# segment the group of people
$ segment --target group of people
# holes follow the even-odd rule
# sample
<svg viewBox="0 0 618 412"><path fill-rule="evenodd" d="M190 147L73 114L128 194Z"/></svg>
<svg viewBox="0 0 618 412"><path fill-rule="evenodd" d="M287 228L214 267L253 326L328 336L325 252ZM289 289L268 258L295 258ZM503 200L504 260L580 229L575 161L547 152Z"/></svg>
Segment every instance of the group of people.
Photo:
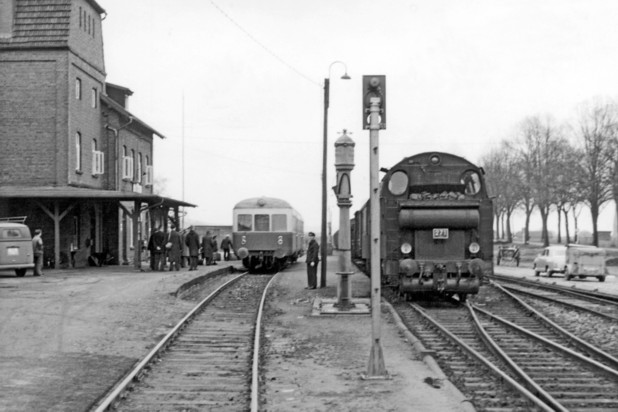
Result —
<svg viewBox="0 0 618 412"><path fill-rule="evenodd" d="M201 240L199 235L192 226L180 233L174 225L171 225L169 233L164 233L158 226L151 235L147 247L150 253L150 268L154 271L164 271L166 266L166 261L169 261L169 270L179 270L188 266L190 270L196 270L200 254L201 253L203 259L204 265L216 265L215 253L218 251L218 243L215 236L209 230ZM221 249L223 250L224 260L228 261L230 258L230 251L233 251L232 242L228 234L221 243Z"/></svg>

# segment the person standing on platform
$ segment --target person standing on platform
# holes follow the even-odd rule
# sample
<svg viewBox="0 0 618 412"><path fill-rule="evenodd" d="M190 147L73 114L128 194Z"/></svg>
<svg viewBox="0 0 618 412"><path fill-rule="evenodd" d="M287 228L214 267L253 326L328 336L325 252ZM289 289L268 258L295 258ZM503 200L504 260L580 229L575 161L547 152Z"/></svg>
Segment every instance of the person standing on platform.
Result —
<svg viewBox="0 0 618 412"><path fill-rule="evenodd" d="M199 235L194 231L193 226L191 226L187 234L185 239L185 243L189 250L189 271L197 270L197 262L199 253L200 245Z"/></svg>
<svg viewBox="0 0 618 412"><path fill-rule="evenodd" d="M43 250L42 229L36 229L34 233L36 233L32 239L34 260L34 271L33 276L42 276L43 258L44 253Z"/></svg>
<svg viewBox="0 0 618 412"><path fill-rule="evenodd" d="M172 271L173 270L180 271L181 255L182 249L183 247L180 233L176 229L174 225L171 225L171 230L168 236L168 241L167 245L171 246L167 249L170 266L169 270Z"/></svg>
<svg viewBox="0 0 618 412"><path fill-rule="evenodd" d="M204 261L204 265L211 265L213 260L213 252L214 254L213 245L213 239L209 230L206 234L202 239L202 250Z"/></svg>
<svg viewBox="0 0 618 412"><path fill-rule="evenodd" d="M155 231L152 234L149 241L148 249L151 255L151 270L155 271L162 270L165 264L164 260L165 254L165 243L166 235L161 231L160 227L156 227Z"/></svg>
<svg viewBox="0 0 618 412"><path fill-rule="evenodd" d="M226 235L224 239L221 242L221 248L223 251L223 257L224 261L229 261L230 259L230 250L233 249L232 242L230 238L230 235Z"/></svg>
<svg viewBox="0 0 618 412"><path fill-rule="evenodd" d="M319 253L320 247L315 239L315 235L312 231L308 233L309 239L306 258L307 268L307 279L308 285L305 289L316 289L317 285L317 269L319 261Z"/></svg>
<svg viewBox="0 0 618 412"><path fill-rule="evenodd" d="M190 259L189 248L186 243L186 238L188 231L188 229L184 229L181 233L182 254L180 264L181 268L185 268L185 266L189 266L190 264Z"/></svg>

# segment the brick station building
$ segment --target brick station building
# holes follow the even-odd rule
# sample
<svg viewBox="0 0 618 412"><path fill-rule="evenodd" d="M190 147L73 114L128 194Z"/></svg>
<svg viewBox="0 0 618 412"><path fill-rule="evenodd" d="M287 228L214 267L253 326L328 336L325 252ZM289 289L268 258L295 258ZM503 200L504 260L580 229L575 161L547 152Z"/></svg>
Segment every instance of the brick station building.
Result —
<svg viewBox="0 0 618 412"><path fill-rule="evenodd" d="M128 88L107 83L106 78L101 24L106 12L95 0L0 0L0 217L25 216L28 227L44 229L45 261L54 266L83 265L90 261L141 266L142 247L155 226L167 228L169 222L179 222L179 207L195 207L188 203L156 195L153 191L153 145L155 140L166 137L128 111L127 102L132 93Z"/></svg>

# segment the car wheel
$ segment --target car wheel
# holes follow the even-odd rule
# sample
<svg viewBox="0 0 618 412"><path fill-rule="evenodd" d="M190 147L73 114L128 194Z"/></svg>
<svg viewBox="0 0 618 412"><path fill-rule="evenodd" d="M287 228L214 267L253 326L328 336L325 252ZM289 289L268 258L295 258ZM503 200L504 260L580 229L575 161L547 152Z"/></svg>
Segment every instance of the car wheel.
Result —
<svg viewBox="0 0 618 412"><path fill-rule="evenodd" d="M27 269L23 268L19 268L21 269L15 269L15 273L17 277L21 277L25 276L26 272Z"/></svg>
<svg viewBox="0 0 618 412"><path fill-rule="evenodd" d="M548 277L552 277L552 276L554 272L547 267L546 266L545 270L547 274Z"/></svg>
<svg viewBox="0 0 618 412"><path fill-rule="evenodd" d="M599 283L600 282L604 282L605 280L605 276L598 276Z"/></svg>
<svg viewBox="0 0 618 412"><path fill-rule="evenodd" d="M536 265L534 265L533 268L534 272L534 276L537 277L541 274L540 273L536 268Z"/></svg>

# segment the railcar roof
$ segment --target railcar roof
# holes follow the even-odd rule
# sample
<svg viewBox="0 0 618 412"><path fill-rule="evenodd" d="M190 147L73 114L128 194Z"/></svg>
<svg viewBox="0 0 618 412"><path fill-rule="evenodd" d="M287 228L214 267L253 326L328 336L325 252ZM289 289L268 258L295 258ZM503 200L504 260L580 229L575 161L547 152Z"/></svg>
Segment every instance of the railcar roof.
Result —
<svg viewBox="0 0 618 412"><path fill-rule="evenodd" d="M287 201L281 199L268 197L255 197L247 199L241 201L235 205L234 209L240 209L271 208L293 208Z"/></svg>

